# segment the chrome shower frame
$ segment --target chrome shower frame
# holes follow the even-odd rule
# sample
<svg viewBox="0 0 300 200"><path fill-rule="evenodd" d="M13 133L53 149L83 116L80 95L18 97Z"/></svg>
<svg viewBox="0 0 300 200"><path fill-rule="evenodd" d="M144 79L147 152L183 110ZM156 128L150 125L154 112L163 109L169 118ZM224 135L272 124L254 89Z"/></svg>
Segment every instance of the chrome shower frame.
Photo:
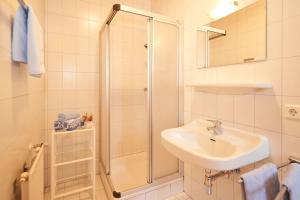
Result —
<svg viewBox="0 0 300 200"><path fill-rule="evenodd" d="M108 126L108 133L107 141L108 145L107 149L108 159L105 160L104 164L100 158L100 169L102 178L104 178L104 187L112 192L112 197L117 198L130 195L143 190L183 177L183 162L178 160L178 172L174 174L171 174L153 181L153 171L152 173L153 165L152 158L153 152L152 146L153 140L151 124L152 114L152 100L151 102L152 94L152 66L154 62L154 53L153 44L155 39L153 34L154 32L154 22L159 22L174 25L178 31L177 43L178 41L177 55L178 59L177 66L178 102L178 126L183 125L183 61L182 57L183 53L182 51L183 43L183 24L178 20L151 12L134 8L120 4L115 4L101 29L100 34L107 28L108 33L107 33L105 49L107 53L105 55L107 59L105 65L105 75L106 81L105 92L107 104L106 103L108 114L108 121L106 125ZM109 177L110 173L111 148L110 147L110 118L109 114L110 104L110 75L109 71L110 65L110 57L109 53L110 48L109 39L110 24L119 11L142 16L148 18L148 46L147 50L148 66L148 85L147 106L149 130L149 144L148 177L147 179L149 184L139 187L123 192L116 191Z"/></svg>

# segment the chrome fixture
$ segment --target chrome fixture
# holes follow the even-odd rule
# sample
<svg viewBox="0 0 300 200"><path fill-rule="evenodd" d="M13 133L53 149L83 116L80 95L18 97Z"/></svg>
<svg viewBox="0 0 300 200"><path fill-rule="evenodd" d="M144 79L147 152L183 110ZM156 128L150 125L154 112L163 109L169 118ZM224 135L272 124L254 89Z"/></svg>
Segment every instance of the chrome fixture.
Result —
<svg viewBox="0 0 300 200"><path fill-rule="evenodd" d="M208 39L211 40L221 37L226 36L226 30L224 30L212 27L207 26L203 26L199 29L202 31L207 33L205 34L208 34ZM210 32L213 35L209 35Z"/></svg>
<svg viewBox="0 0 300 200"><path fill-rule="evenodd" d="M218 120L207 120L213 123L213 126L209 126L208 125L207 130L210 131L212 130L214 135L218 135L222 134L222 126L221 128L222 122Z"/></svg>
<svg viewBox="0 0 300 200"><path fill-rule="evenodd" d="M25 0L18 0L19 4L26 10L28 9L28 7L24 1Z"/></svg>
<svg viewBox="0 0 300 200"><path fill-rule="evenodd" d="M205 169L205 177L204 184L207 188L207 192L210 196L212 194L213 180L214 182L217 178L225 176L226 176L228 179L230 175L234 173L240 173L240 169L231 170L227 171L220 171L213 174L212 174L210 169Z"/></svg>

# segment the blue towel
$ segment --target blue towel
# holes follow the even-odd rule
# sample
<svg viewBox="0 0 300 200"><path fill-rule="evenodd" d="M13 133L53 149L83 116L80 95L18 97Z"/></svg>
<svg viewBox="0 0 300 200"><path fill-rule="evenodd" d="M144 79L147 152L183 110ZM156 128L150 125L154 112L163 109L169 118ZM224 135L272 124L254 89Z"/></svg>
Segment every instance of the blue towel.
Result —
<svg viewBox="0 0 300 200"><path fill-rule="evenodd" d="M80 114L77 112L62 112L64 113L59 113L58 116L58 121L63 121L61 122L72 119L80 118Z"/></svg>
<svg viewBox="0 0 300 200"><path fill-rule="evenodd" d="M25 63L27 63L27 11L21 6L20 6L17 11L14 19L13 28L12 48L12 57L13 61Z"/></svg>
<svg viewBox="0 0 300 200"><path fill-rule="evenodd" d="M77 128L82 126L82 122L80 118L75 118L77 119L71 119L63 121L54 121L54 127L55 131L64 130L70 131L73 130L77 129Z"/></svg>
<svg viewBox="0 0 300 200"><path fill-rule="evenodd" d="M64 129L63 122L59 121L54 121L54 130L56 131Z"/></svg>
<svg viewBox="0 0 300 200"><path fill-rule="evenodd" d="M38 19L34 12L33 8L30 6L28 6L28 16L27 23L28 27L27 34L27 44L28 72L31 76L38 77L45 73L44 60L44 44L43 29L39 23Z"/></svg>
<svg viewBox="0 0 300 200"><path fill-rule="evenodd" d="M74 130L81 126L81 119L79 118L75 118L77 119L72 119L64 121L63 124L64 129L68 131Z"/></svg>
<svg viewBox="0 0 300 200"><path fill-rule="evenodd" d="M242 175L241 176L244 182L244 191L246 199L247 200L274 200L280 189L280 186L278 177L277 166L271 163L262 166L253 170Z"/></svg>
<svg viewBox="0 0 300 200"><path fill-rule="evenodd" d="M288 199L291 200L299 200L300 198L300 192L299 188L300 184L300 165L295 163L293 163L289 165L288 170L285 177L283 181L283 185L285 185L288 189Z"/></svg>

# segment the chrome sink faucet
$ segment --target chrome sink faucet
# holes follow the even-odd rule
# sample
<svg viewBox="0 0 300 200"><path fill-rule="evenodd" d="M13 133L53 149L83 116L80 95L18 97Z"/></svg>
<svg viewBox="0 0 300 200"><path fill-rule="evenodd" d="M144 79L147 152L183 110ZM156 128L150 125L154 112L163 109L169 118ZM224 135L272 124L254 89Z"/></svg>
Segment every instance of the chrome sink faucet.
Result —
<svg viewBox="0 0 300 200"><path fill-rule="evenodd" d="M206 120L212 122L213 124L212 126L208 126L207 129L209 131L213 130L211 131L213 131L213 135L218 135L222 134L222 126L221 128L222 122L218 120Z"/></svg>

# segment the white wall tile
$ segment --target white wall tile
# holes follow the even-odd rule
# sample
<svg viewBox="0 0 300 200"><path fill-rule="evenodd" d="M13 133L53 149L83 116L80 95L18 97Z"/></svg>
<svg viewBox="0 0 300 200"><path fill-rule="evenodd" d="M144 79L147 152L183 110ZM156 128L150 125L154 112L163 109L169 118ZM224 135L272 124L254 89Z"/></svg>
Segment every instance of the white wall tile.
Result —
<svg viewBox="0 0 300 200"><path fill-rule="evenodd" d="M255 75L255 80L259 82L268 82L272 84L272 88L259 91L257 91L257 94L262 94L277 95L281 95L282 91L281 83L282 71L282 61L281 59L278 59L274 60L270 60L265 62L261 62L256 64Z"/></svg>
<svg viewBox="0 0 300 200"><path fill-rule="evenodd" d="M146 199L145 194L140 194L142 195L138 195L134 197L129 198L128 200L145 200Z"/></svg>
<svg viewBox="0 0 300 200"><path fill-rule="evenodd" d="M76 18L70 17L64 17L60 20L62 20L63 28L63 33L64 35L68 35L77 36L78 34L78 20Z"/></svg>
<svg viewBox="0 0 300 200"><path fill-rule="evenodd" d="M193 93L192 106L192 112L194 113L213 118L216 118L217 112L217 98L215 94L211 94L196 92Z"/></svg>
<svg viewBox="0 0 300 200"><path fill-rule="evenodd" d="M73 17L77 17L77 0L61 0L62 2L62 7L63 15L66 16Z"/></svg>
<svg viewBox="0 0 300 200"><path fill-rule="evenodd" d="M72 72L63 72L63 89L68 90L72 90L76 89L76 73Z"/></svg>
<svg viewBox="0 0 300 200"><path fill-rule="evenodd" d="M300 2L297 0L283 0L283 17L286 18L294 17L300 15L300 10L298 9L300 6Z"/></svg>
<svg viewBox="0 0 300 200"><path fill-rule="evenodd" d="M298 76L298 75L300 72L300 57L294 57L290 58L285 58L283 61L283 82L282 80L284 95L291 96L300 96L300 87L299 89L300 80Z"/></svg>
<svg viewBox="0 0 300 200"><path fill-rule="evenodd" d="M282 20L282 0L267 0L267 6L268 10L267 15L268 15L267 17L267 21L270 22L278 21Z"/></svg>
<svg viewBox="0 0 300 200"><path fill-rule="evenodd" d="M282 140L283 146L283 161L286 161L290 155L291 156L300 157L300 147L299 149L300 143L300 138L292 136L286 135L283 136L283 142Z"/></svg>
<svg viewBox="0 0 300 200"><path fill-rule="evenodd" d="M47 2L47 12L50 13L62 14L63 10L62 9L62 0L49 0L45 1Z"/></svg>
<svg viewBox="0 0 300 200"><path fill-rule="evenodd" d="M283 21L283 56L286 57L299 56L300 54L300 42L298 38L298 37L300 33L300 16L296 16L294 17L288 18Z"/></svg>
<svg viewBox="0 0 300 200"><path fill-rule="evenodd" d="M171 184L171 187L170 192L172 196L176 196L175 195L180 193L183 192L183 181L178 181L176 182Z"/></svg>
<svg viewBox="0 0 300 200"><path fill-rule="evenodd" d="M255 98L255 127L273 131L277 132L281 132L281 97L279 96L260 96L256 95Z"/></svg>
<svg viewBox="0 0 300 200"><path fill-rule="evenodd" d="M170 185L165 185L167 186L164 186L160 188L147 193L146 194L146 200L163 200L171 196L171 190Z"/></svg>
<svg viewBox="0 0 300 200"><path fill-rule="evenodd" d="M267 58L270 59L277 59L282 57L282 26L283 26L281 21L277 21L268 24L267 29L268 34L267 35Z"/></svg>
<svg viewBox="0 0 300 200"><path fill-rule="evenodd" d="M218 199L226 200L230 200L234 199L234 183L230 178L222 177L219 180L218 178L216 185L217 185L216 194Z"/></svg>
<svg viewBox="0 0 300 200"><path fill-rule="evenodd" d="M60 90L62 87L62 73L60 72L48 72L47 75L47 82L48 90Z"/></svg>
<svg viewBox="0 0 300 200"><path fill-rule="evenodd" d="M254 111L255 113L254 106L254 100L255 100L253 95L236 95L235 97L234 114L235 112L234 118L235 116L235 122L241 124L252 126L254 125Z"/></svg>
<svg viewBox="0 0 300 200"><path fill-rule="evenodd" d="M255 133L266 136L268 138L269 142L270 154L269 158L264 160L264 162L272 162L278 165L282 164L281 163L281 157L282 153L281 138L282 137L280 133L273 132L259 129L255 129Z"/></svg>
<svg viewBox="0 0 300 200"><path fill-rule="evenodd" d="M47 70L50 71L61 71L62 69L62 55L59 53L50 53L50 51L47 55Z"/></svg>
<svg viewBox="0 0 300 200"><path fill-rule="evenodd" d="M60 15L54 14L48 14L47 19L48 19L47 24L47 29L48 33L59 34L61 34L63 31L63 24L62 17Z"/></svg>
<svg viewBox="0 0 300 200"><path fill-rule="evenodd" d="M77 56L74 54L63 54L63 62L62 64L64 73L65 72L76 72L76 65L77 67L76 63L77 65L76 58Z"/></svg>
<svg viewBox="0 0 300 200"><path fill-rule="evenodd" d="M233 122L234 120L234 96L232 95L218 95L217 98L217 118L223 120Z"/></svg>

